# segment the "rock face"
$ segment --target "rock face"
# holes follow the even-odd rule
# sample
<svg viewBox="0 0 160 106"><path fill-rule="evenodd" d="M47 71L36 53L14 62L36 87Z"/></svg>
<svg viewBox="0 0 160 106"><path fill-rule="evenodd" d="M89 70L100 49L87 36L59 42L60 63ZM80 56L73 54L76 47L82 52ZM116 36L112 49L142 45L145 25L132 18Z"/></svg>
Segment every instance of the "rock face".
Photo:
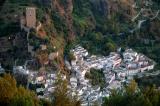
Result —
<svg viewBox="0 0 160 106"><path fill-rule="evenodd" d="M108 17L108 20L111 16L112 15L116 13L122 13L124 18L129 19L131 19L131 14L132 14L134 10L131 7L133 6L130 4L134 4L134 0L79 0L51 0L51 3L50 2L50 0L46 0L47 1L47 5L49 2L52 6L52 10L57 12L64 21L64 23L66 27L66 33L68 36L66 37L68 41L71 41L75 39L75 36L77 32L80 32L80 35L84 34L86 30L86 27L95 26L97 24L95 20L103 19L101 20L105 21ZM76 15L73 16L73 12L78 12L78 17L76 20L77 21L79 26L85 30L80 30L77 28L73 27L73 24L75 25L75 19L73 23L73 21L73 17L76 16ZM86 12L89 15L82 16L80 16ZM40 0L43 3L45 0ZM84 12L82 13L81 14L81 9ZM73 10L73 6L74 8L74 11ZM75 8L79 8L77 9L75 9ZM75 5L76 2L76 7ZM78 30L80 31L75 31Z"/></svg>
<svg viewBox="0 0 160 106"><path fill-rule="evenodd" d="M59 13L65 20L67 28L68 34L69 38L68 36L69 40L73 40L75 38L75 34L73 30L73 20L72 16L73 6L72 0L66 0L65 2L63 1L64 2L56 0L52 0L53 5L53 9L59 12Z"/></svg>
<svg viewBox="0 0 160 106"><path fill-rule="evenodd" d="M75 34L73 30L73 20L72 16L73 6L72 0L67 0L67 5L68 3L66 10L66 14L67 12L66 17L66 21L68 28L69 39L70 38L69 40L73 40L75 38Z"/></svg>
<svg viewBox="0 0 160 106"><path fill-rule="evenodd" d="M90 0L92 8L92 11L94 11L94 13L100 15L104 16L108 16L113 13L116 12L120 11L121 10L125 10L122 12L125 12L123 13L127 15L131 15L135 12L134 11L133 7L132 7L135 2L134 0Z"/></svg>

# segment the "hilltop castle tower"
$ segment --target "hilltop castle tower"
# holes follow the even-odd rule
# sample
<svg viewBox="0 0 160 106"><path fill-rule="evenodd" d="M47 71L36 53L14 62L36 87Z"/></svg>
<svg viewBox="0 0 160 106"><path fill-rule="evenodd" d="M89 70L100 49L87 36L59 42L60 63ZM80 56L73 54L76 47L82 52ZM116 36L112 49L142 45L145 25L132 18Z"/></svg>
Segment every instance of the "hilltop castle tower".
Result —
<svg viewBox="0 0 160 106"><path fill-rule="evenodd" d="M26 8L26 26L29 28L35 28L36 26L36 9L33 7L30 7Z"/></svg>

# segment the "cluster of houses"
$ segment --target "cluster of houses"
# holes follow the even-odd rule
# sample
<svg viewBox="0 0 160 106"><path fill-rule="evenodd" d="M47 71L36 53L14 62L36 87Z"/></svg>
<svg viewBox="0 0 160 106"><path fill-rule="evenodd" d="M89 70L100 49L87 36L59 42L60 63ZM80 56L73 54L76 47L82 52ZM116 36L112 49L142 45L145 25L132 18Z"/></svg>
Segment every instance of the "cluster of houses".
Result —
<svg viewBox="0 0 160 106"><path fill-rule="evenodd" d="M29 83L28 88L35 91L37 94L39 98L47 99L50 100L53 98L50 98L54 96L52 95L55 90L55 85L56 87L55 83L58 77L57 78L57 73L54 71L48 71L50 72L42 71L34 72L36 71L32 72L30 72L29 75L28 81ZM66 79L66 76L62 75L60 76L63 80Z"/></svg>
<svg viewBox="0 0 160 106"><path fill-rule="evenodd" d="M131 49L127 49L123 52L111 52L109 56L102 56L90 55L87 50L82 47L78 44L75 48L70 50L70 52L72 52L75 57L75 59L71 61L71 63L65 61L67 67L71 70L71 74L69 78L66 78L66 76L62 75L61 76L62 79L67 79L69 82L68 88L69 88L70 95L75 96L73 95L78 95L78 99L82 102L81 106L90 106L94 104L95 102L101 104L102 102L102 98L104 97L108 97L110 94L112 89L119 89L123 88L123 83L129 81L134 78L133 77L133 76L138 74L139 73L145 72L154 68L155 63L153 61L142 54L136 52ZM32 71L27 70L26 65L22 66L14 66L13 68L13 72L14 74L18 73L22 73L23 74L28 75L28 82L27 87L30 89L34 90L37 94L39 98L44 98L49 100L52 98L50 98L55 89L55 82L57 78L57 75L55 71L43 71L43 69L39 71ZM92 86L91 81L85 77L85 76L88 71L89 73L91 68L96 69L98 69L94 71L103 71L105 82L106 83L104 88L99 87L98 85L96 86ZM4 69L3 69L0 64L0 72L4 73Z"/></svg>
<svg viewBox="0 0 160 106"><path fill-rule="evenodd" d="M79 45L78 44L75 48L70 51L71 52L72 52L76 59L71 61L71 65L69 66L72 71L72 74L70 78L70 87L74 96L75 92L77 93L82 102L82 106L86 106L90 105L96 101L96 102L101 103L103 97L109 96L111 88L112 89L121 89L123 85L122 86L123 82L127 81L127 78L133 78L133 75L135 75L138 73L153 69L154 67L154 62L142 54L140 54L136 52L131 49L127 49L122 53L111 52L109 56L103 56L89 55L88 51ZM102 69L103 73L105 77L106 87L102 89L99 88L101 87L95 86L97 87L92 86L89 80L90 79L85 78L85 76L86 72L90 72L91 67L92 68L97 69Z"/></svg>
<svg viewBox="0 0 160 106"><path fill-rule="evenodd" d="M148 70L152 70L154 68L155 64L155 62L148 58L144 55L136 52L131 49L127 49L123 54L123 64L122 62L120 66L115 68L114 71L115 72L118 74L116 75L120 77L118 78L126 77L130 78L130 76L132 80L132 76L136 75L138 73L144 72Z"/></svg>

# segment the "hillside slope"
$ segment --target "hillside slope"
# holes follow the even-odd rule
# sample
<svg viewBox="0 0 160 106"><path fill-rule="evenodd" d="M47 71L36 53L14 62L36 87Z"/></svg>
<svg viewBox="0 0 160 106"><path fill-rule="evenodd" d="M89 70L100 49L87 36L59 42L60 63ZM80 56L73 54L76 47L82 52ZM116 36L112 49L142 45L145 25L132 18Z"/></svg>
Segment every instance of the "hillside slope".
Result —
<svg viewBox="0 0 160 106"><path fill-rule="evenodd" d="M30 39L35 41L33 46L35 47L35 53L37 53L38 60L45 60L45 62L40 62L42 66L47 63L46 67L51 64L57 67L64 67L63 58L68 55L68 50L75 44L80 43L92 53L95 54L100 54L107 55L111 51L115 51L117 47L131 47L135 49L144 53L158 62L158 64L160 63L158 54L160 46L159 42L160 38L159 34L160 32L159 25L160 27L160 14L157 12L160 8L160 4L158 0L142 0L140 3L139 0L45 0L6 0L1 8L0 13L0 33L1 31L0 37L7 37L20 31L20 19L21 15L25 12L25 7L36 7L37 16L37 20L41 22L43 27L40 34L46 34L45 38L39 38L39 35L36 33L31 33L35 36ZM48 64L48 56L53 53L59 52L59 55L55 61ZM41 44L45 44L47 47L47 51L41 51L40 46ZM21 59L23 58L16 57L12 60ZM44 58L40 59L38 57L40 58L43 53ZM15 51L11 50L13 53Z"/></svg>

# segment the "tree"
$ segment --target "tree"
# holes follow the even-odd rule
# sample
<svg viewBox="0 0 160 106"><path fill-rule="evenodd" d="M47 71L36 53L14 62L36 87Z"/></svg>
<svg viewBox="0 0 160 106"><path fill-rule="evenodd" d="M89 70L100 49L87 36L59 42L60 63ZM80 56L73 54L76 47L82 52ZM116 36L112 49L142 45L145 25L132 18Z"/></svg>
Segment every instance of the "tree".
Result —
<svg viewBox="0 0 160 106"><path fill-rule="evenodd" d="M41 99L40 102L40 106L52 106L51 102L47 100L43 99Z"/></svg>
<svg viewBox="0 0 160 106"><path fill-rule="evenodd" d="M129 94L134 94L137 89L137 83L134 81L136 80L132 80L128 86L126 88L126 93Z"/></svg>
<svg viewBox="0 0 160 106"><path fill-rule="evenodd" d="M128 86L127 85L125 89L119 91L113 90L112 94L108 97L104 98L103 106L159 106L160 104L160 91L158 90L153 86L154 87L149 87L141 89L138 91L139 87L138 89L137 84L134 80L132 81L131 82Z"/></svg>
<svg viewBox="0 0 160 106"><path fill-rule="evenodd" d="M150 87L146 87L143 92L145 99L146 97L149 101L150 99L151 104L154 106L159 106L160 102L160 91L156 90L156 87L154 86Z"/></svg>
<svg viewBox="0 0 160 106"><path fill-rule="evenodd" d="M114 43L110 42L109 42L105 44L105 49L107 53L116 51L116 45Z"/></svg>
<svg viewBox="0 0 160 106"><path fill-rule="evenodd" d="M14 97L15 93L17 92L16 83L15 79L8 74L5 74L4 77L0 77L0 104L3 105L1 104L6 105L8 105L13 97Z"/></svg>
<svg viewBox="0 0 160 106"><path fill-rule="evenodd" d="M70 52L68 56L69 61L76 60L76 58L72 52Z"/></svg>
<svg viewBox="0 0 160 106"><path fill-rule="evenodd" d="M110 96L111 97L105 97L104 100L104 104L103 102L102 106L125 106L126 102L123 100L125 100L123 96L121 91L112 90L112 92Z"/></svg>
<svg viewBox="0 0 160 106"><path fill-rule="evenodd" d="M32 92L28 90L27 90L23 87L22 86L18 87L16 85L16 81L10 74L6 74L2 77L0 77L0 105L3 106L37 106L39 105L39 101L36 95Z"/></svg>
<svg viewBox="0 0 160 106"><path fill-rule="evenodd" d="M99 42L103 40L103 36L101 32L96 32L98 33L94 33L94 38L96 42Z"/></svg>
<svg viewBox="0 0 160 106"><path fill-rule="evenodd" d="M58 75L58 80L57 78L55 92L53 92L53 98L54 96L53 102L54 106L80 106L80 102L77 98L76 96L72 96L69 92L69 90L67 86L68 84L67 80L61 80L63 79L59 76L61 75Z"/></svg>
<svg viewBox="0 0 160 106"><path fill-rule="evenodd" d="M13 106L38 106L39 104L39 103L38 99L34 93L30 91L25 89L24 87L20 86L19 88L18 86L17 92L12 100L10 104Z"/></svg>
<svg viewBox="0 0 160 106"><path fill-rule="evenodd" d="M92 82L90 83L94 86L98 86L97 85L101 87L102 88L104 88L106 83L105 81L105 77L102 70L101 69L97 69L91 68L90 71L90 73L87 72L85 75L85 78L87 78Z"/></svg>

